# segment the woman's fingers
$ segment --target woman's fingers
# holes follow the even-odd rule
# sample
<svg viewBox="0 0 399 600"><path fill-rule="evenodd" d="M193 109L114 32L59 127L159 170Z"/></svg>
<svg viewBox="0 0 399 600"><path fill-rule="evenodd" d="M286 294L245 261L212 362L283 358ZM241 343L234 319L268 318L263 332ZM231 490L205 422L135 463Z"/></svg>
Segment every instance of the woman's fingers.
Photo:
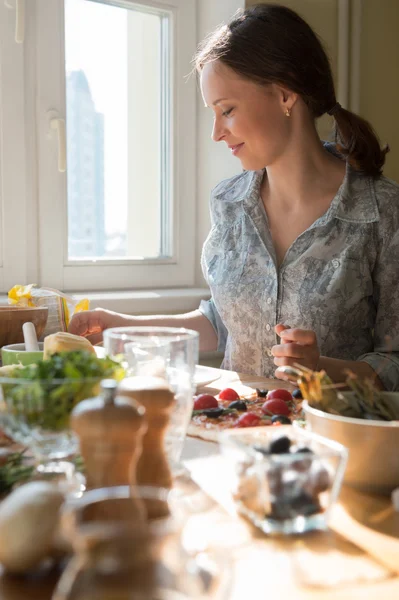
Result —
<svg viewBox="0 0 399 600"><path fill-rule="evenodd" d="M316 335L314 331L310 330L299 329L298 327L293 329L285 329L281 331L280 336L284 343L291 342L303 345L313 345L317 343Z"/></svg>
<svg viewBox="0 0 399 600"><path fill-rule="evenodd" d="M90 335L86 338L92 343L90 344L95 345L103 341L103 334L102 332L94 335Z"/></svg>
<svg viewBox="0 0 399 600"><path fill-rule="evenodd" d="M271 351L274 358L274 363L277 367L288 366L294 366L298 363L312 369L316 368L319 360L319 353L316 335L314 331L297 328L291 328L280 324L275 327L276 332L280 337L282 343L272 347ZM277 372L276 377L280 376Z"/></svg>
<svg viewBox="0 0 399 600"><path fill-rule="evenodd" d="M293 343L286 343L284 344L276 345L271 348L271 351L274 357L279 358L281 357L302 358L304 354L303 352L303 348L297 344Z"/></svg>
<svg viewBox="0 0 399 600"><path fill-rule="evenodd" d="M279 337L281 333L281 332L285 330L290 329L290 327L286 325L281 324L277 324L274 328L275 332Z"/></svg>
<svg viewBox="0 0 399 600"><path fill-rule="evenodd" d="M103 320L100 311L93 310L91 311L82 311L73 315L68 328L69 333L86 337L92 336L97 334L101 334L104 328ZM102 339L101 335L100 339Z"/></svg>
<svg viewBox="0 0 399 600"><path fill-rule="evenodd" d="M283 357L275 357L274 359L274 363L277 367L286 366L294 366L298 363L298 359L297 358Z"/></svg>

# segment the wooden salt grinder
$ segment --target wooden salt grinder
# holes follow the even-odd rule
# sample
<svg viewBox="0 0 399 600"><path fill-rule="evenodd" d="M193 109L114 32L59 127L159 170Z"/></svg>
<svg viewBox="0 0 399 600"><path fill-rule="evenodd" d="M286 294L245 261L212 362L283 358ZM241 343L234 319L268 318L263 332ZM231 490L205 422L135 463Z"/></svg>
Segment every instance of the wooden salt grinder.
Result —
<svg viewBox="0 0 399 600"><path fill-rule="evenodd" d="M169 424L170 418L175 402L175 398L166 381L162 378L149 376L137 376L126 378L120 382L118 389L120 395L140 403L145 407L148 427L143 439L143 450L137 465L137 484L168 488L172 488L172 476L164 447L166 430Z"/></svg>
<svg viewBox="0 0 399 600"><path fill-rule="evenodd" d="M136 485L136 470L137 462L142 450L142 439L146 428L145 417L145 409L132 399L116 396L117 388L117 382L111 378L101 382L102 395L78 403L73 410L71 416L71 428L78 436L80 443L80 450L85 464L87 489L124 485Z"/></svg>

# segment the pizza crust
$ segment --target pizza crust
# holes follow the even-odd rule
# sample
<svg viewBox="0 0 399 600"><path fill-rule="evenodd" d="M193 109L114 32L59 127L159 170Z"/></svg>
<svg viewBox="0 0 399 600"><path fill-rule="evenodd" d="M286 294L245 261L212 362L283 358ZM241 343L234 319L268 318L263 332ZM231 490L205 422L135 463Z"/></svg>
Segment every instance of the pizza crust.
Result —
<svg viewBox="0 0 399 600"><path fill-rule="evenodd" d="M218 442L219 431L216 429L208 428L208 429L203 426L200 426L193 423L190 423L188 428L187 435L192 437L196 437L204 440L214 442Z"/></svg>

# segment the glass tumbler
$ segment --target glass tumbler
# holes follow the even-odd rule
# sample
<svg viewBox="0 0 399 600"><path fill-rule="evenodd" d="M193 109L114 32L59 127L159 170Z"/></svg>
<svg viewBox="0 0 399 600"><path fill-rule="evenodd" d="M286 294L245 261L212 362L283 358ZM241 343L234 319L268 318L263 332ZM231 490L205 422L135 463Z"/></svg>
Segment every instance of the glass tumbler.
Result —
<svg viewBox="0 0 399 600"><path fill-rule="evenodd" d="M126 370L128 376L143 376L150 375L165 378L175 397L175 405L168 430L165 439L165 449L172 468L175 470L179 462L186 434L193 408L193 395L195 391L194 377L199 351L199 336L198 332L182 328L154 327L130 327L126 328L112 328L104 331L104 345L106 353L112 358L120 361Z"/></svg>
<svg viewBox="0 0 399 600"><path fill-rule="evenodd" d="M72 543L74 554L63 573L53 596L54 600L225 600L229 585L229 573L226 560L212 551L200 552L185 549L182 536L182 523L176 516L179 512L172 498L173 494L161 488L120 486L87 491L81 499L67 504L62 520L63 530ZM152 520L146 517L146 505L154 500L164 502L168 507L169 516Z"/></svg>

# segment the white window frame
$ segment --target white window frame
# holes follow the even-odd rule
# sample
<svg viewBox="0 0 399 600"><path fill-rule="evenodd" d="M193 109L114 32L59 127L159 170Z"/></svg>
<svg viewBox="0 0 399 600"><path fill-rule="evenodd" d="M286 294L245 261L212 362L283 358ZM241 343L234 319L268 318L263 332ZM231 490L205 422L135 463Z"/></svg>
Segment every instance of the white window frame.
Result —
<svg viewBox="0 0 399 600"><path fill-rule="evenodd" d="M141 5L166 10L171 14L172 59L171 66L173 84L171 92L172 120L172 170L174 251L173 258L120 261L109 259L94 262L68 261L67 246L67 190L66 173L58 171L58 141L55 132L51 130L50 121L53 117L65 119L66 113L64 55L64 0L29 0L27 16L30 24L35 23L35 33L27 42L26 55L29 62L28 71L35 71L36 89L29 95L36 105L36 125L38 184L39 228L40 234L38 238L40 284L68 290L141 289L145 288L186 287L195 285L195 244L190 233L195 231L196 161L196 86L195 77L187 78L196 44L195 9L195 0L142 0L138 1L124 0L113 3L120 6Z"/></svg>
<svg viewBox="0 0 399 600"><path fill-rule="evenodd" d="M1 224L0 239L0 291L6 291L16 283L26 279L28 247L27 233L28 203L30 195L26 185L26 174L27 168L25 148L25 114L24 49L23 45L15 41L16 11L9 9L3 1L0 5L0 220Z"/></svg>

